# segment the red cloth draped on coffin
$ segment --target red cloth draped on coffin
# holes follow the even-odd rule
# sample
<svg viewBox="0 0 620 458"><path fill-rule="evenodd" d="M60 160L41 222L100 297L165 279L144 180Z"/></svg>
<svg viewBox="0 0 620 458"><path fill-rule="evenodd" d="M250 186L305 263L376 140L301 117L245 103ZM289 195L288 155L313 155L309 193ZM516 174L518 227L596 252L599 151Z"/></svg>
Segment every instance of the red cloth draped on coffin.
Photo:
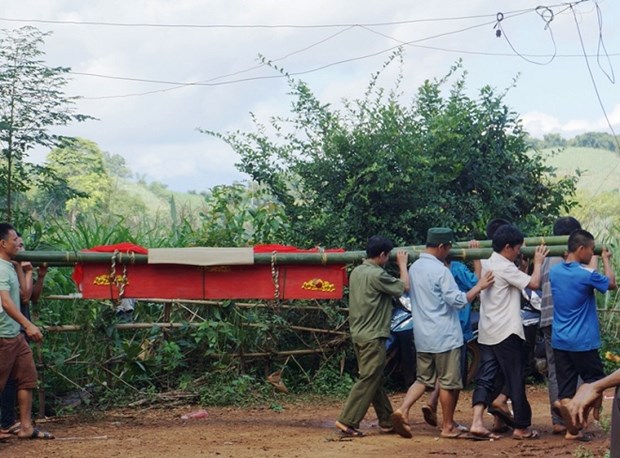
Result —
<svg viewBox="0 0 620 458"><path fill-rule="evenodd" d="M107 263L81 263L76 266L72 276L84 298L103 299L117 299L119 295L119 285L123 284L123 296L131 298L192 299L338 299L342 297L346 278L346 269L344 264L315 265L276 265L276 277L271 266L266 264L202 266L175 264L117 264L115 268L115 281L111 281L111 265ZM307 250L285 245L269 244L271 245L256 245L253 249L255 253L316 253L322 250L317 248ZM95 247L85 251L112 252L117 250L124 253L148 254L148 249L128 243ZM326 249L325 252L343 252L343 249Z"/></svg>

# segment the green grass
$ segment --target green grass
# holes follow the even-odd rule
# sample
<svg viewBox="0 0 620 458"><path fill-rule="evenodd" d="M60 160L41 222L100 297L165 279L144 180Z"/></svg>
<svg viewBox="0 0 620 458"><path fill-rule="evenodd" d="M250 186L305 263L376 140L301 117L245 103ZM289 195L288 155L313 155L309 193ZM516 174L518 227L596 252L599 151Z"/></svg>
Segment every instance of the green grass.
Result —
<svg viewBox="0 0 620 458"><path fill-rule="evenodd" d="M546 153L550 153L546 163L556 168L558 176L574 175L577 168L582 172L578 180L576 198L578 206L570 211L571 215L581 221L582 225L595 235L599 240L606 240L610 237L614 237L620 227L620 154L608 150L578 147L569 147L554 155L551 155L552 149L542 150Z"/></svg>
<svg viewBox="0 0 620 458"><path fill-rule="evenodd" d="M568 147L556 155L547 159L547 163L558 169L558 174L565 175L573 175L576 169L583 171L577 186L578 191L584 191L590 194L597 194L603 192L620 192L620 154L611 151L591 148L573 147ZM545 149L544 153L551 153L552 149Z"/></svg>

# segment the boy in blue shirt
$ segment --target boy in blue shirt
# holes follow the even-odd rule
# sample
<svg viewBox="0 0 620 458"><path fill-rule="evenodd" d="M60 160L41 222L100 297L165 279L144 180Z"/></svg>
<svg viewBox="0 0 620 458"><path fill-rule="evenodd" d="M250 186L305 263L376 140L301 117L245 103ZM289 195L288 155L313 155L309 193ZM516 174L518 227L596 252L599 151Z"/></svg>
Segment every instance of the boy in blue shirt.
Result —
<svg viewBox="0 0 620 458"><path fill-rule="evenodd" d="M605 377L602 361L598 352L601 342L594 290L604 293L617 287L615 277L610 260L612 253L603 247L602 256L605 276L587 266L594 254L594 236L585 230L575 230L568 238L568 254L565 261L553 267L549 273L554 306L552 334L552 345L555 359L559 393L559 399L554 405L561 411L567 426L566 439L588 440L569 419L567 404L576 393L578 377L582 378L585 383L592 383Z"/></svg>

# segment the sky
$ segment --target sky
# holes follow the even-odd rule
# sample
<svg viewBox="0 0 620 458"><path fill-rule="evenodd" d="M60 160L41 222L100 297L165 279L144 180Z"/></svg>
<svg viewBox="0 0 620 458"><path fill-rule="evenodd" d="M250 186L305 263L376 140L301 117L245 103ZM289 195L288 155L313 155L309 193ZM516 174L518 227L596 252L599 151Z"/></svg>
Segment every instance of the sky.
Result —
<svg viewBox="0 0 620 458"><path fill-rule="evenodd" d="M70 125L54 132L91 139L105 151L123 156L130 169L149 181L159 181L175 191L202 190L249 179L235 168L239 156L223 141L200 131L253 131L252 114L265 124L270 117L289 114L292 100L286 80L259 60L260 55L304 81L321 101L339 107L344 99L361 98L372 74L380 69L395 47L404 47L404 65L390 65L378 83L390 90L401 71L403 102L408 103L424 80L443 77L459 58L468 72L467 85L472 98L486 84L500 91L510 87L504 101L519 114L528 133L540 138L546 133L559 133L568 138L587 131L610 132L605 116L620 135L620 89L614 80L620 72L620 3L616 0L588 0L569 3L550 0L372 0L131 0L1 0L0 5L0 29L9 30L29 25L50 33L43 48L46 64L72 68L66 94L79 97L77 111L98 119ZM44 160L47 150L34 150L29 158L36 163Z"/></svg>

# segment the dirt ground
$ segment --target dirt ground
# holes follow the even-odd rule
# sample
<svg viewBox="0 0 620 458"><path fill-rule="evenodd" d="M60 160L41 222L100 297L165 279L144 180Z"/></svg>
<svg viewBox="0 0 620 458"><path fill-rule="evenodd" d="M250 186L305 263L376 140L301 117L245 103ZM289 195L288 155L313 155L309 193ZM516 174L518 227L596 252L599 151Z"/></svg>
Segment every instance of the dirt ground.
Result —
<svg viewBox="0 0 620 458"><path fill-rule="evenodd" d="M326 457L345 456L368 457L382 456L443 457L506 457L571 456L578 447L592 451L591 455L580 449L580 456L602 457L609 446L609 436L596 424L589 428L595 435L595 440L586 444L569 442L550 433L547 394L543 387L528 387L528 396L533 408L533 426L541 432L541 439L533 441L515 441L507 433L501 440L486 442L438 438L438 430L424 424L418 405L413 407L411 421L415 437L409 439L379 433L374 412L369 412L361 426L368 436L361 438L343 440L334 428L333 423L340 411L341 403L299 403L284 404L284 409L278 412L267 407L250 409L224 408L207 408L209 415L206 419L182 420L180 416L198 410L201 406L187 406L182 408L115 410L94 417L75 416L59 417L37 422L40 428L51 430L58 439L50 441L29 441L16 439L0 445L0 457L220 457ZM471 391L462 393L455 419L468 425L471 417ZM395 394L392 398L393 405L398 405L404 394ZM604 416L609 414L611 401L604 400ZM487 425L492 425L490 416Z"/></svg>

